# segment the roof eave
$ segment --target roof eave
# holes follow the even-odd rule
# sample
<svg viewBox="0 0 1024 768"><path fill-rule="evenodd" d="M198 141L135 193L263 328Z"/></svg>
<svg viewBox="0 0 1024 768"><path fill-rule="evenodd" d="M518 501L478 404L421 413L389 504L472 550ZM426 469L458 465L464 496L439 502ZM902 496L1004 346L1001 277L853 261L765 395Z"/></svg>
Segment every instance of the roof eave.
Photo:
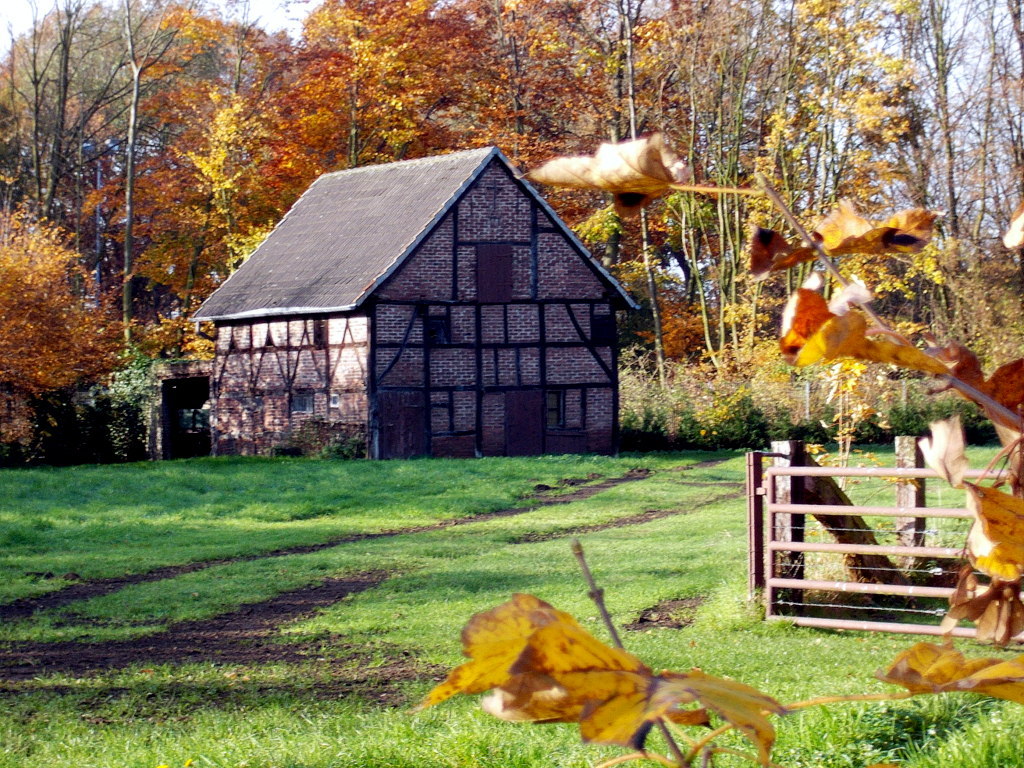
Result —
<svg viewBox="0 0 1024 768"><path fill-rule="evenodd" d="M232 321L249 320L269 317L322 315L348 312L357 308L356 303L345 306L329 307L318 307L302 306L254 309L241 312L220 315L202 316L198 314L192 316L191 321L196 323L209 322L220 323Z"/></svg>

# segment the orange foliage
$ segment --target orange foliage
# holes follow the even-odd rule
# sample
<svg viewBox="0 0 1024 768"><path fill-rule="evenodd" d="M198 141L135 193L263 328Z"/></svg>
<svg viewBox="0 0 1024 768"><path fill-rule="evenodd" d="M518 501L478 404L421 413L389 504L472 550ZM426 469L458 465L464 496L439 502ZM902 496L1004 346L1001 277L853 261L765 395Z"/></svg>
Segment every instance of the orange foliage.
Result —
<svg viewBox="0 0 1024 768"><path fill-rule="evenodd" d="M0 217L0 386L9 414L0 425L0 439L17 439L25 429L23 406L25 399L96 378L110 372L116 366L121 328L110 314L86 298L92 289L87 275L77 266L77 254L66 246L63 232L54 226L33 220L22 211Z"/></svg>

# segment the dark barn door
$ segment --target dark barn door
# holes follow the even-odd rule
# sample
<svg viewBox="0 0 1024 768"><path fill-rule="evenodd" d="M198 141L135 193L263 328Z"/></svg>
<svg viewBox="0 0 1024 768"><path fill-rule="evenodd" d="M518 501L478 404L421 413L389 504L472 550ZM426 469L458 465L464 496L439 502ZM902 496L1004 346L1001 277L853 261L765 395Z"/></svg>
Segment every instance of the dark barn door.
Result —
<svg viewBox="0 0 1024 768"><path fill-rule="evenodd" d="M164 459L178 459L209 455L211 450L211 437L209 411L206 405L210 395L210 381L208 376L164 380L162 385L163 405L163 443L161 452Z"/></svg>
<svg viewBox="0 0 1024 768"><path fill-rule="evenodd" d="M544 394L542 390L521 390L506 392L505 411L506 455L511 456L537 455L544 452Z"/></svg>
<svg viewBox="0 0 1024 768"><path fill-rule="evenodd" d="M406 458L427 454L425 410L423 393L415 391L394 391L384 390L377 393L379 420L379 459Z"/></svg>

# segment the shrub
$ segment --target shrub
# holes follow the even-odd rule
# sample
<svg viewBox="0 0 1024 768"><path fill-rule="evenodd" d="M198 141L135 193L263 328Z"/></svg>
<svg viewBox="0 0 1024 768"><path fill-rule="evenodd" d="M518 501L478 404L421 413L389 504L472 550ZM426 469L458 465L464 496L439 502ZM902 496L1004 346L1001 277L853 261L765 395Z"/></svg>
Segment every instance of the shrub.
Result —
<svg viewBox="0 0 1024 768"><path fill-rule="evenodd" d="M346 424L319 418L310 418L295 426L288 432L283 440L271 449L272 456L299 456L341 459L365 458L366 452L365 428L361 425Z"/></svg>

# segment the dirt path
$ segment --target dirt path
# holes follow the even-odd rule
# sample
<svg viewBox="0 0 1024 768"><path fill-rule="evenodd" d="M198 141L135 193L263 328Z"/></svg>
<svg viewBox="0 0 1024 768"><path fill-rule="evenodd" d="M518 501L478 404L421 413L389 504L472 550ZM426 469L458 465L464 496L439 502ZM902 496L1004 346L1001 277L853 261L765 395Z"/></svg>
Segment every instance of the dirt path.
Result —
<svg viewBox="0 0 1024 768"><path fill-rule="evenodd" d="M0 680L16 682L54 673L79 675L137 664L174 664L194 662L249 665L278 662L299 663L318 659L319 647L274 642L278 627L305 618L349 596L380 585L390 574L377 571L341 578L333 578L204 620L172 624L161 632L131 640L99 642L13 643L0 648ZM561 487L580 485L570 493L536 497L531 505L449 520L433 524L344 537L319 544L283 549L259 555L210 561L154 570L150 573L83 582L55 592L4 606L0 618L21 618L41 609L61 606L111 592L128 585L167 578L219 564L310 552L355 541L438 530L494 517L517 515L541 507L584 499L609 488L649 477L650 470L636 469L621 477L594 482L595 478L562 481ZM520 538L518 544L638 524L676 514L685 514L690 510L652 510L599 524L571 528ZM398 660L392 672L396 680L405 675L415 676L416 665ZM742 496L742 492L731 491L708 500L712 503ZM534 490L546 494L555 489L539 486ZM703 467L721 462L704 462Z"/></svg>

